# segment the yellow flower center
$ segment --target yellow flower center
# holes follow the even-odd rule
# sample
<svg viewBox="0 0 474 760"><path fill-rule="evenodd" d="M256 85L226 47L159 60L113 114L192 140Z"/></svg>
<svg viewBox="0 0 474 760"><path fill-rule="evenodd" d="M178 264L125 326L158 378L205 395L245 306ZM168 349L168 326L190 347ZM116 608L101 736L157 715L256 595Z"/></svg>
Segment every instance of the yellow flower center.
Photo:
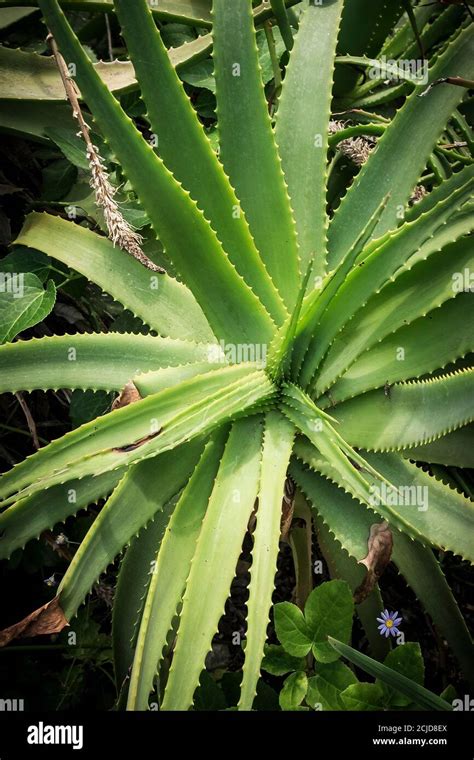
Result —
<svg viewBox="0 0 474 760"><path fill-rule="evenodd" d="M388 629L389 628L393 627L393 620L391 619L387 619L385 623L385 625Z"/></svg>

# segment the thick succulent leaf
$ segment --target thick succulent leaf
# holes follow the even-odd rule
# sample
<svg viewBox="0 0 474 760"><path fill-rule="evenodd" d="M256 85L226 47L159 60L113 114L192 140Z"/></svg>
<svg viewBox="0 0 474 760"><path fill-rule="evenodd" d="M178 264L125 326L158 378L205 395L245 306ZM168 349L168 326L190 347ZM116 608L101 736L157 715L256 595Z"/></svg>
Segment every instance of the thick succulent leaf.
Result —
<svg viewBox="0 0 474 760"><path fill-rule="evenodd" d="M423 171L435 143L454 109L464 95L461 87L434 87L425 97L420 97L427 85L419 85L413 91L396 115L378 142L377 148L368 159L340 205L329 228L329 263L332 268L341 260L354 238L364 226L383 197L390 193L390 198L376 231L378 235L398 225L397 211L405 207L412 191ZM456 76L474 77L474 42L470 28L460 31L429 71L429 81L433 82L456 71Z"/></svg>
<svg viewBox="0 0 474 760"><path fill-rule="evenodd" d="M164 368L156 371L152 371L140 374L133 378L133 382L142 397L150 395L172 387L194 377L213 371L219 366L208 361L202 361ZM226 362L221 363L226 365Z"/></svg>
<svg viewBox="0 0 474 760"><path fill-rule="evenodd" d="M252 21L250 0L230 4L224 0L214 0L213 7L214 24L213 29L214 46L213 51L217 93L218 119L221 158L248 220L252 234L263 261L277 288L289 309L293 308L299 289L299 272L296 233L287 191L274 139L259 67L257 46Z"/></svg>
<svg viewBox="0 0 474 760"><path fill-rule="evenodd" d="M403 449L428 443L474 420L473 396L474 392L474 368L430 379L396 384L387 392L383 389L374 390L341 403L331 410L331 414L338 422L337 430L349 444L358 448L381 451Z"/></svg>
<svg viewBox="0 0 474 760"><path fill-rule="evenodd" d="M163 537L163 521L155 519L149 522L131 541L120 564L114 600L112 618L112 637L116 683L121 706L124 702L129 682L138 632L143 613L147 591L151 580L156 554ZM170 500L174 508L175 499ZM168 505L164 509L168 514Z"/></svg>
<svg viewBox="0 0 474 760"><path fill-rule="evenodd" d="M307 355L301 376L301 382L305 385L316 370L325 352L338 333L364 305L372 295L404 271L438 251L446 244L456 240L464 234L472 229L473 221L472 214L461 212L457 215L458 208L471 197L473 180L469 178L449 197L414 222L407 223L399 230L382 238L379 243L369 244L321 317L318 328Z"/></svg>
<svg viewBox="0 0 474 760"><path fill-rule="evenodd" d="M167 367L206 358L209 350L207 345L140 334L98 333L55 336L16 342L0 347L0 392L23 390L68 388L72 389L119 390L139 372L145 372L161 367Z"/></svg>
<svg viewBox="0 0 474 760"><path fill-rule="evenodd" d="M303 272L310 261L314 260L313 276L322 276L326 269L326 238L328 223L326 211L326 194L328 135L335 50L343 1L338 0L334 3L315 5L310 3L304 11L286 73L276 121L276 138L295 219Z"/></svg>
<svg viewBox="0 0 474 760"><path fill-rule="evenodd" d="M0 559L8 559L16 549L24 547L29 540L36 538L45 530L52 530L56 524L64 522L67 518L110 494L123 476L125 472L124 467L108 473L100 474L96 477L70 481L21 500L11 506L0 514Z"/></svg>
<svg viewBox="0 0 474 760"><path fill-rule="evenodd" d="M184 591L202 524L222 456L228 430L222 429L206 446L195 470L179 498L159 549L155 551L150 582L143 610L141 624L138 632L128 695L127 710L147 710L149 696L171 625Z"/></svg>
<svg viewBox="0 0 474 760"><path fill-rule="evenodd" d="M282 302L262 263L243 214L236 212L238 201L190 102L175 71L169 61L167 51L144 0L115 0L115 5L133 65L140 83L142 96L147 106L147 117L158 142L158 152L167 167L189 192L211 224L230 259L244 279L254 290L271 315L280 323L286 312Z"/></svg>
<svg viewBox="0 0 474 760"><path fill-rule="evenodd" d="M456 602L437 561L431 550L392 527L393 543L392 559L430 615L438 629L446 639L467 675L472 673L472 641ZM327 530L341 546L341 550L359 562L367 554L367 541L376 516L368 509L354 500L350 495L337 488L322 476L305 468L299 462L293 461L290 470L292 476L310 500L320 520L324 522ZM377 633L375 615L373 619L373 630Z"/></svg>
<svg viewBox="0 0 474 760"><path fill-rule="evenodd" d="M233 425L225 450L200 533L184 595L176 646L163 702L163 710L187 710L192 703L195 689L221 615L228 595L250 516L258 493L262 439L262 421L260 417L254 416L238 422ZM203 589L212 589L212 593L203 594Z"/></svg>
<svg viewBox="0 0 474 760"><path fill-rule="evenodd" d="M35 453L3 475L0 481L0 494L5 497L19 490L17 498L76 477L108 471L158 454L205 433L229 419L243 413L258 402L267 398L273 392L271 384L263 372L252 372L247 365L237 365L193 378L179 385L113 411L74 430Z"/></svg>
<svg viewBox="0 0 474 760"><path fill-rule="evenodd" d="M33 213L28 216L16 242L39 250L71 267L99 286L160 334L181 339L203 341L214 340L212 332L200 308L189 290L183 285L167 275L162 275L147 269L130 256L113 245L111 241L87 229L52 215Z"/></svg>
<svg viewBox="0 0 474 760"><path fill-rule="evenodd" d="M126 473L87 533L61 582L58 591L60 605L67 619L71 619L98 577L115 558L127 543L151 520L155 518L167 520L168 516L163 510L166 504L179 492L191 473L202 450L203 445L200 441L185 445L175 452L168 452L153 460L144 461L128 469Z"/></svg>
<svg viewBox="0 0 474 760"><path fill-rule="evenodd" d="M425 261L421 261L412 268L407 270L370 299L366 306L347 325L330 348L315 384L315 390L318 395L329 387L352 363L360 354L399 328L427 315L427 314L459 294L459 279L463 284L465 270L472 271L474 264L474 253L470 237L465 237L451 244Z"/></svg>
<svg viewBox="0 0 474 760"><path fill-rule="evenodd" d="M246 341L259 343L268 339L273 331L271 319L254 294L241 278L227 257L215 234L196 204L166 168L151 146L143 137L97 74L55 0L39 0L46 22L67 62L75 62L78 85L100 128L122 166L165 249L203 310L213 330L219 337L233 342Z"/></svg>
<svg viewBox="0 0 474 760"><path fill-rule="evenodd" d="M446 302L439 308L432 311L425 317L421 317L410 324L402 327L360 355L339 380L330 388L330 403L335 404L374 389L403 380L420 377L446 365L474 351L474 300L469 293L461 293L457 297ZM320 398L319 405L326 406Z"/></svg>
<svg viewBox="0 0 474 760"><path fill-rule="evenodd" d="M256 526L253 537L254 541L250 574L249 598L247 602L247 631L242 683L239 704L239 710L251 710L256 691L264 649L274 586L281 527L282 505L286 475L292 449L294 434L294 427L280 412L269 412L265 418L265 422Z"/></svg>
<svg viewBox="0 0 474 760"><path fill-rule="evenodd" d="M332 579L337 578L347 581L353 594L363 581L366 571L363 565L359 565L354 558L350 557L333 536L330 529L318 513L314 503L313 508L315 527L317 531L318 544L323 554ZM371 654L376 659L383 660L390 650L390 644L386 638L380 636L376 626L376 617L384 607L383 600L377 584L367 598L361 603L356 606L356 612L363 627L368 640Z"/></svg>
<svg viewBox="0 0 474 760"><path fill-rule="evenodd" d="M379 454L364 452L365 459L394 486L388 490L376 479L370 473L366 473L366 479L371 482L370 498L362 503L383 517L394 527L423 543L448 551L474 562L474 553L470 537L474 519L474 504L467 499L396 454L389 453ZM359 501L361 500L350 483L341 483L338 473L312 445L299 438L295 443L295 454L314 470L321 473Z"/></svg>
<svg viewBox="0 0 474 760"><path fill-rule="evenodd" d="M31 100L52 102L65 100L64 88L53 56L47 57L17 49L10 49L1 45L0 50L0 98L12 101L23 100ZM123 93L138 87L133 64L127 61L116 60L112 62L99 61L93 65L111 92ZM179 47L168 49L167 54L172 65L178 70L183 66L197 61L209 53L212 43L211 35L201 35L197 39L185 43Z"/></svg>
<svg viewBox="0 0 474 760"><path fill-rule="evenodd" d="M425 462L442 464L448 466L453 466L465 468L474 468L474 425L471 424L454 431L428 444L418 447L414 447L406 451L404 455L411 459Z"/></svg>

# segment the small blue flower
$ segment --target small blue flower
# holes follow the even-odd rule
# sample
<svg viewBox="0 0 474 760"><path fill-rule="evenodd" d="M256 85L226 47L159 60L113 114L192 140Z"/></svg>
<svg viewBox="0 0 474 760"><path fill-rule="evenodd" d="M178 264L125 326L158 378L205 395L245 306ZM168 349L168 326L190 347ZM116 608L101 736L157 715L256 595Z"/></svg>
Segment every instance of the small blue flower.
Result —
<svg viewBox="0 0 474 760"><path fill-rule="evenodd" d="M376 619L381 623L378 627L380 635L385 635L386 638L390 635L395 636L399 634L400 632L398 628L399 625L402 621L402 617L397 617L398 611L393 612L389 612L386 608L385 611L381 613L381 617Z"/></svg>

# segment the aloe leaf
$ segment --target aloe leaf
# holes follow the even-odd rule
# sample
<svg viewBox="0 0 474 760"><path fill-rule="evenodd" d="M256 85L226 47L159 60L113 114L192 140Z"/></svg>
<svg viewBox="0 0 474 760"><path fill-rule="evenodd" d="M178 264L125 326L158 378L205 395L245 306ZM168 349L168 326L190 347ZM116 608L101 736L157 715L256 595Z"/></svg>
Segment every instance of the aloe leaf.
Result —
<svg viewBox="0 0 474 760"><path fill-rule="evenodd" d="M195 203L166 168L151 146L146 142L113 95L102 82L55 0L39 0L45 20L67 62L73 61L76 67L78 85L98 124L122 166L165 249L203 310L212 328L220 337L233 342L246 341L260 343L268 339L273 331L272 322L255 295L244 282L229 260L212 229Z"/></svg>
<svg viewBox="0 0 474 760"><path fill-rule="evenodd" d="M150 457L212 430L216 426L236 415L241 414L274 391L263 372L249 372L245 364L218 370L214 373L193 378L179 385L113 411L74 430L40 450L3 475L0 481L0 493L5 496L19 490L18 497L76 477L103 472Z"/></svg>
<svg viewBox="0 0 474 760"><path fill-rule="evenodd" d="M206 446L196 468L179 498L159 549L155 553L155 557L151 571L151 579L143 610L143 614L137 638L128 695L127 710L148 710L148 699L171 625L186 584L202 524L222 456L228 430L222 429Z"/></svg>
<svg viewBox="0 0 474 760"><path fill-rule="evenodd" d="M298 293L300 281L296 233L287 191L275 143L262 83L251 13L251 3L247 0L230 4L224 0L214 0L213 7L214 24L213 29L214 46L213 53L217 93L218 122L221 159L249 223L251 232L264 263L288 309L292 310Z"/></svg>
<svg viewBox="0 0 474 760"><path fill-rule="evenodd" d="M202 127L196 113L168 59L168 55L152 17L147 9L145 0L115 0L115 5L135 71L140 83L142 96L147 105L147 117L158 140L158 151L166 166L190 193L211 224L230 259L245 280L252 288L275 320L281 322L286 313L282 302L262 263L243 215L235 212L239 207L238 201Z"/></svg>
<svg viewBox="0 0 474 760"><path fill-rule="evenodd" d="M215 364L208 361L203 361L162 368L156 371L152 371L137 375L133 378L133 382L139 391L142 397L154 394L175 386L187 380L213 371L219 368L219 364ZM226 365L225 360L221 364Z"/></svg>
<svg viewBox="0 0 474 760"><path fill-rule="evenodd" d="M374 389L403 380L420 377L463 357L474 350L474 300L469 293L461 293L457 297L446 302L437 309L431 311L427 317L421 317L401 328L364 352L330 388L330 403L335 404ZM320 398L319 404L326 407Z"/></svg>
<svg viewBox="0 0 474 760"><path fill-rule="evenodd" d="M378 142L377 150L372 153L341 203L330 226L328 242L329 263L332 268L341 260L354 238L364 226L383 197L390 191L390 200L376 230L377 236L398 225L397 210L404 209L440 134L454 109L463 96L462 88L450 87L434 87L425 97L420 97L427 85L418 85L396 115ZM429 81L432 82L455 71L459 76L472 77L474 73L474 42L469 28L457 32L455 37L429 70Z"/></svg>
<svg viewBox="0 0 474 760"><path fill-rule="evenodd" d="M70 481L21 500L11 506L0 514L0 558L8 559L15 550L24 547L29 540L36 538L45 530L52 530L54 526L65 521L68 517L109 495L126 472L123 468L107 473L101 474L96 477Z"/></svg>
<svg viewBox="0 0 474 760"><path fill-rule="evenodd" d="M302 439L296 439L294 451L296 455L312 469L320 473L387 521L394 527L421 542L456 554L473 562L474 558L472 543L469 538L474 518L474 506L470 501L398 455L390 453L378 454L364 452L364 457L386 480L394 485L387 489L369 473L364 474L369 483L370 497L366 500L361 499L349 481L341 481L339 473L313 446ZM359 513L357 509L353 509L351 520L355 520ZM317 501L317 497L308 495L309 500Z"/></svg>
<svg viewBox="0 0 474 760"><path fill-rule="evenodd" d="M383 389L374 390L339 404L330 412L339 423L337 430L350 445L369 450L399 450L428 443L474 420L474 412L472 401L474 386L474 370L468 369L456 373L436 377L429 380L400 383L391 387L388 393Z"/></svg>
<svg viewBox="0 0 474 760"><path fill-rule="evenodd" d="M206 345L146 335L107 333L56 336L14 342L0 348L0 392L23 390L70 388L114 390L121 390L127 382L139 372L146 372L161 366L165 367L193 361L207 357L209 349Z"/></svg>
<svg viewBox="0 0 474 760"><path fill-rule="evenodd" d="M137 637L154 565L153 564L157 551L166 532L163 533L163 521L153 520L148 523L131 541L120 564L112 614L112 636L115 676L121 704L127 692L132 668ZM170 506L175 507L174 498ZM164 508L167 515L168 504Z"/></svg>
<svg viewBox="0 0 474 760"><path fill-rule="evenodd" d="M52 56L47 57L17 49L10 49L3 46L0 49L0 99L9 101L28 100L52 102L63 101L65 96L64 89L55 60ZM127 61L117 60L111 62L98 61L94 67L111 92L122 94L138 87L133 64ZM212 40L210 35L201 35L195 40L185 43L179 47L169 49L167 53L172 66L178 71L184 66L197 61L208 54L211 48Z"/></svg>
<svg viewBox="0 0 474 760"><path fill-rule="evenodd" d="M412 459L421 461L465 468L474 468L474 425L470 424L458 429L430 443L418 447L414 447L406 451L406 456Z"/></svg>
<svg viewBox="0 0 474 760"><path fill-rule="evenodd" d="M474 264L474 255L469 237L465 237L447 246L440 252L403 273L370 299L366 306L345 328L339 335L328 351L315 384L315 390L318 395L326 390L352 363L361 353L391 333L423 316L459 294L461 288L465 288L465 270L471 271Z"/></svg>
<svg viewBox="0 0 474 760"><path fill-rule="evenodd" d="M277 115L275 138L277 142L296 224L302 271L314 260L313 276L322 276L326 270L326 238L328 225L326 199L328 135L335 49L343 4L342 0L333 3L318 5L308 4L303 14L286 73ZM301 95L306 92L310 97Z"/></svg>
<svg viewBox="0 0 474 760"><path fill-rule="evenodd" d="M361 653L349 646L329 636L328 641L338 653L369 674L379 679L394 689L403 693L413 702L425 710L451 711L448 703L443 699L407 677Z"/></svg>
<svg viewBox="0 0 474 760"><path fill-rule="evenodd" d="M203 665L227 598L247 526L258 492L260 461L262 441L262 422L260 417L256 416L238 422L233 425L224 453L200 533L184 595L177 640L162 707L166 710L185 710L190 707ZM203 589L212 588L212 594L203 594Z"/></svg>
<svg viewBox="0 0 474 760"><path fill-rule="evenodd" d="M163 508L183 486L193 469L202 449L202 443L196 442L182 446L179 452L167 452L158 459L142 462L128 470L87 533L62 580L57 592L62 610L68 621L72 618L92 586L99 576L140 529L156 516L166 520L168 516L163 512Z"/></svg>
<svg viewBox="0 0 474 760"><path fill-rule="evenodd" d="M290 422L278 412L270 412L265 416L265 421L256 527L254 533L254 544L252 554L251 576L247 606L247 631L242 683L239 704L239 710L251 710L256 691L264 649L274 586L281 528L282 502L287 469L293 445L294 429Z"/></svg>
<svg viewBox="0 0 474 760"><path fill-rule="evenodd" d="M148 270L127 254L114 246L108 239L56 216L34 213L28 216L16 242L41 251L76 270L99 286L160 334L185 340L214 341L213 334L200 308L187 288L172 278Z"/></svg>

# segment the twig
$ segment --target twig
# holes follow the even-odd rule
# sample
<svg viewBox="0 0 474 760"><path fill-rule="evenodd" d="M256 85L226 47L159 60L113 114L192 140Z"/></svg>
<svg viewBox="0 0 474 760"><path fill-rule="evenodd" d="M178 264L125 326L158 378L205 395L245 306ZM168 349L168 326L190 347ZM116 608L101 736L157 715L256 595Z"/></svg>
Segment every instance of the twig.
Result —
<svg viewBox="0 0 474 760"><path fill-rule="evenodd" d="M113 52L112 37L111 32L109 15L106 12L105 17L105 21L107 40L109 59L112 63L114 59Z"/></svg>
<svg viewBox="0 0 474 760"><path fill-rule="evenodd" d="M29 408L23 396L20 392L16 392L15 395L21 407L26 419L27 423L33 442L34 447L37 451L40 447L40 446L35 423Z"/></svg>
<svg viewBox="0 0 474 760"><path fill-rule="evenodd" d="M72 106L73 116L78 122L80 129L78 136L82 136L86 145L86 153L91 171L91 179L90 184L95 192L96 203L103 211L109 237L114 244L126 251L147 268L156 272L165 273L164 269L150 260L142 250L140 245L142 241L141 236L135 232L124 218L117 203L114 199L115 190L109 181L107 173L97 149L92 142L89 128L85 121L79 104L78 95L75 84L70 75L64 59L59 51L55 40L52 34L48 34L47 40L50 45L63 83L67 98Z"/></svg>

